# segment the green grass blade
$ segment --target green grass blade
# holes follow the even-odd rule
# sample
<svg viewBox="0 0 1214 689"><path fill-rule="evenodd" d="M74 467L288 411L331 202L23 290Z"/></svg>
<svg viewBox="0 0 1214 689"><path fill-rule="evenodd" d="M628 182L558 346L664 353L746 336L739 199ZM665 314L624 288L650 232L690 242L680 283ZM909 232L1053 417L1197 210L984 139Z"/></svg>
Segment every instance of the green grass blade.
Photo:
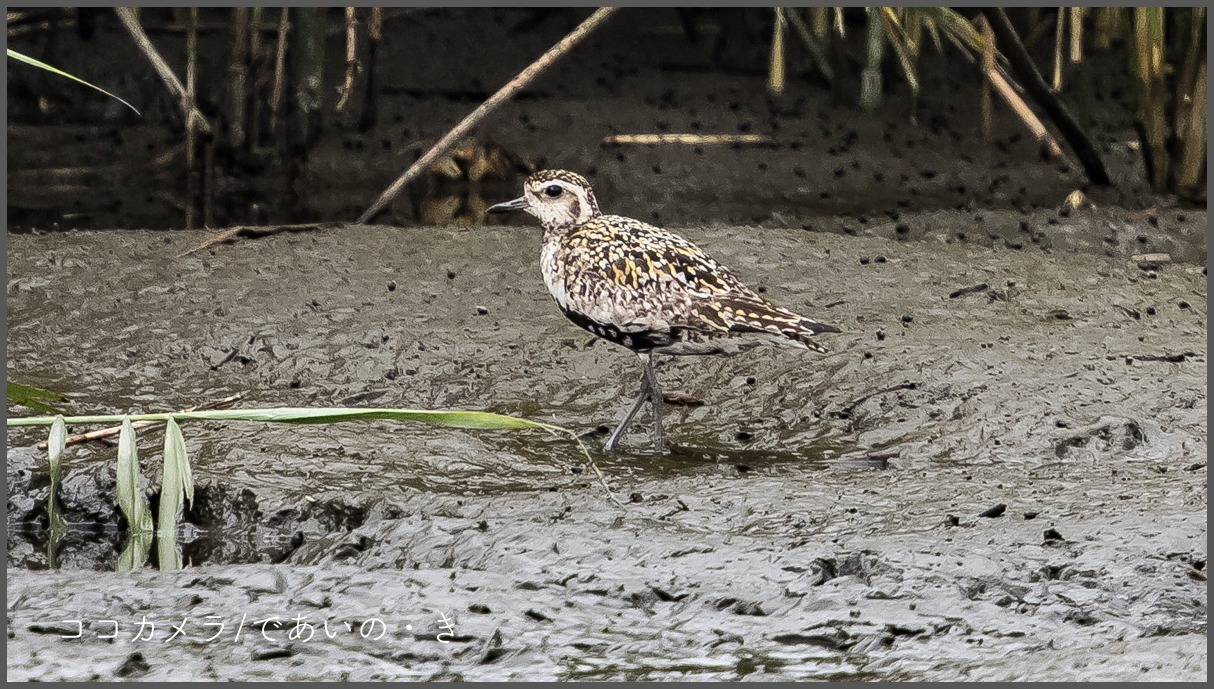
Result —
<svg viewBox="0 0 1214 689"><path fill-rule="evenodd" d="M239 421L311 424L326 424L354 421L381 420L413 421L458 428L495 430L538 429L550 432L571 433L568 429L548 424L488 412L398 409L384 408L336 408L279 408L214 410L134 415L108 415L65 417L66 424L116 423L128 419L133 421L144 420L166 421L171 418L178 420ZM54 417L9 418L8 427L50 425Z"/></svg>
<svg viewBox="0 0 1214 689"><path fill-rule="evenodd" d="M166 427L163 455L164 460L156 537L159 568L163 571L181 569L181 561L176 539L179 513L187 495L192 499L192 477L190 476L184 438L177 423L171 418Z"/></svg>
<svg viewBox="0 0 1214 689"><path fill-rule="evenodd" d="M59 410L42 400L48 400L57 402L63 399L60 395L54 392L13 382L6 381L6 395L9 403L25 406L44 413L58 414Z"/></svg>
<svg viewBox="0 0 1214 689"><path fill-rule="evenodd" d="M58 491L62 457L66 447L67 431L63 419L59 415L52 425L48 440L48 451L50 482L48 505L48 566L55 569L58 565L58 550L67 531L67 523L58 502Z"/></svg>
<svg viewBox="0 0 1214 689"><path fill-rule="evenodd" d="M153 526L149 505L140 487L141 472L138 458L135 433L129 417L124 417L118 443L117 482L116 492L119 505L128 522L129 530L132 534L152 532Z"/></svg>
<svg viewBox="0 0 1214 689"><path fill-rule="evenodd" d="M120 572L141 569L147 560L153 538L152 531L128 533L127 543L119 557L116 570Z"/></svg>
<svg viewBox="0 0 1214 689"><path fill-rule="evenodd" d="M69 79L77 82L102 93L120 102L140 116L142 115L135 107L123 99L97 86L77 77L45 63L15 51L11 49L7 49L7 56L12 59L19 61Z"/></svg>
<svg viewBox="0 0 1214 689"><path fill-rule="evenodd" d="M170 419L166 428L166 434L174 436L175 454L182 480L183 495L187 503L192 505L194 497L194 489L192 473L188 457L184 436L175 420Z"/></svg>

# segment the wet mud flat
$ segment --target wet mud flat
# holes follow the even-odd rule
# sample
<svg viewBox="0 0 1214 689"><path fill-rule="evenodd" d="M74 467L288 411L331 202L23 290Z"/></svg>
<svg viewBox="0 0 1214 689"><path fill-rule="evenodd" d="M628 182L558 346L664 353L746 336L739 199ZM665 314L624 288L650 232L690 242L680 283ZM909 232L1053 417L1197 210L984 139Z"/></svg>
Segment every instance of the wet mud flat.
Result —
<svg viewBox="0 0 1214 689"><path fill-rule="evenodd" d="M9 432L8 642L10 679L172 678L375 679L1198 679L1206 675L1206 279L1201 262L1142 264L1127 257L954 241L973 227L972 212L940 210L930 217L941 234L918 241L754 227L678 227L777 302L842 327L825 356L772 348L729 359L674 361L658 370L667 390L705 403L672 408L668 421L671 455L647 456L640 428L616 457L597 454L595 429L619 417L640 377L633 356L590 339L557 314L538 277L536 230L361 227L278 236L177 257L206 233L82 232L8 237L9 377L66 393L65 413L170 410L244 391L247 406L332 405L479 409L514 414L591 432L586 443L627 507L609 503L568 438L382 423L320 427L186 425L197 490L183 547L186 570L112 574L122 544L113 499L113 448L95 445L69 450L62 499L73 528L56 571L47 571L44 531L47 478L39 431ZM161 438L148 431L140 449L154 500ZM1057 231L1094 236L1077 211ZM144 619L155 624L151 642L136 637Z"/></svg>

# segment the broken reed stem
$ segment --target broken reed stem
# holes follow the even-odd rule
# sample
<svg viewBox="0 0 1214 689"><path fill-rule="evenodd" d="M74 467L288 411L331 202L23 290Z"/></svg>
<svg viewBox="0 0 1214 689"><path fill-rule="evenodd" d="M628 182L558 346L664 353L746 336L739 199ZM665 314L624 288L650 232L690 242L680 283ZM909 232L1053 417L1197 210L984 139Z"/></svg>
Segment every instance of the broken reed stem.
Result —
<svg viewBox="0 0 1214 689"><path fill-rule="evenodd" d="M285 7L281 11L278 40L276 50L275 68L270 103L270 133L272 137L276 135L281 119L281 110L284 96L287 37L290 29L289 14L289 8Z"/></svg>
<svg viewBox="0 0 1214 689"><path fill-rule="evenodd" d="M976 21L980 32L984 40L984 45L981 54L981 62L982 80L980 106L980 125L981 133L984 144L989 144L992 137L993 115L993 106L991 94L991 75L995 70L995 38L988 21L985 16L979 15Z"/></svg>
<svg viewBox="0 0 1214 689"><path fill-rule="evenodd" d="M986 73L986 77L1003 99L1012 109L1042 146L1047 158L1052 161L1062 155L1062 149L1055 139L1051 136L1044 125L1005 78L1001 75L997 69L992 69Z"/></svg>
<svg viewBox="0 0 1214 689"><path fill-rule="evenodd" d="M785 60L784 37L785 29L784 12L783 8L775 7L775 17L771 47L771 53L768 83L767 87L770 94L777 95L782 94L785 88Z"/></svg>
<svg viewBox="0 0 1214 689"><path fill-rule="evenodd" d="M116 436L120 433L123 426L119 425L70 436L65 440L68 446ZM210 401L190 407L181 412L188 412L215 409L227 409L237 402L243 400L243 393L239 393L222 399ZM132 422L132 426L135 430L164 424L166 422L153 420ZM37 445L38 449L45 450L48 444L44 441Z"/></svg>
<svg viewBox="0 0 1214 689"><path fill-rule="evenodd" d="M487 116L510 98L597 28L620 8L604 7L598 9L586 20L467 116L436 143L387 188L357 220L360 225L368 222L399 194L403 188L465 136Z"/></svg>
<svg viewBox="0 0 1214 689"><path fill-rule="evenodd" d="M196 119L199 131L209 135L212 131L211 126L189 97L184 86L154 46L139 22L138 16L133 8L125 7L116 7L115 11L121 22L131 36L139 50L144 54L173 97L177 99L187 124L191 118Z"/></svg>
<svg viewBox="0 0 1214 689"><path fill-rule="evenodd" d="M789 8L784 11L785 17L794 29L811 54L814 66L829 84L833 84L834 76L824 49L820 42L810 30L798 13L798 8ZM811 8L811 10L823 10L826 8ZM822 36L826 35L824 26Z"/></svg>
<svg viewBox="0 0 1214 689"><path fill-rule="evenodd" d="M1099 153L1068 109L1049 88L1024 46L1004 11L996 7L983 7L981 11L987 18L1009 63L1026 90L1043 110L1058 129L1078 159L1090 181L1098 186L1109 186L1111 181Z"/></svg>
<svg viewBox="0 0 1214 689"><path fill-rule="evenodd" d="M673 133L671 134L628 134L610 135L603 138L601 144L606 146L617 145L643 145L666 144L703 145L737 144L744 145L775 145L775 140L768 136L755 134L713 134Z"/></svg>
<svg viewBox="0 0 1214 689"><path fill-rule="evenodd" d="M356 7L345 7L346 49L346 70L335 108L338 113L343 111L353 92L355 75L358 70L357 53L357 30Z"/></svg>

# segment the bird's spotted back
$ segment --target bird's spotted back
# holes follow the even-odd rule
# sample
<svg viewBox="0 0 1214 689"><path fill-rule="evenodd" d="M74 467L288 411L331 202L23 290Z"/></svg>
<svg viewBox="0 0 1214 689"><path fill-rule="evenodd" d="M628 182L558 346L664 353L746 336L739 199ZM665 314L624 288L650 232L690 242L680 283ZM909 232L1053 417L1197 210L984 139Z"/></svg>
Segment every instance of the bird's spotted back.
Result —
<svg viewBox="0 0 1214 689"><path fill-rule="evenodd" d="M608 282L621 290L647 292L685 292L704 295L727 292L734 289L745 289L726 269L690 242L674 234L633 219L617 216L600 216L568 232L564 238L566 259L583 263L581 271Z"/></svg>

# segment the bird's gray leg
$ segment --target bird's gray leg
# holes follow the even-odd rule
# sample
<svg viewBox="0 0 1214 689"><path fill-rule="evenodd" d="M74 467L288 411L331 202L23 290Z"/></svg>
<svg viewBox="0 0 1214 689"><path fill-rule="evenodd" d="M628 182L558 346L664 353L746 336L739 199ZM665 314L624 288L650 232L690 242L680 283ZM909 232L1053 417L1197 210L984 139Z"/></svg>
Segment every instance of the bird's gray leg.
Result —
<svg viewBox="0 0 1214 689"><path fill-rule="evenodd" d="M642 393L643 395L647 389L653 412L653 425L652 436L655 452L661 454L664 450L664 431L662 421L663 396L656 376L652 352L645 361L645 383Z"/></svg>
<svg viewBox="0 0 1214 689"><path fill-rule="evenodd" d="M613 452L624 433L627 427L632 421L640 410L644 403L651 398L651 392L647 381L643 378L641 390L634 404L623 420L616 428L610 436L605 444L604 449L609 452Z"/></svg>

